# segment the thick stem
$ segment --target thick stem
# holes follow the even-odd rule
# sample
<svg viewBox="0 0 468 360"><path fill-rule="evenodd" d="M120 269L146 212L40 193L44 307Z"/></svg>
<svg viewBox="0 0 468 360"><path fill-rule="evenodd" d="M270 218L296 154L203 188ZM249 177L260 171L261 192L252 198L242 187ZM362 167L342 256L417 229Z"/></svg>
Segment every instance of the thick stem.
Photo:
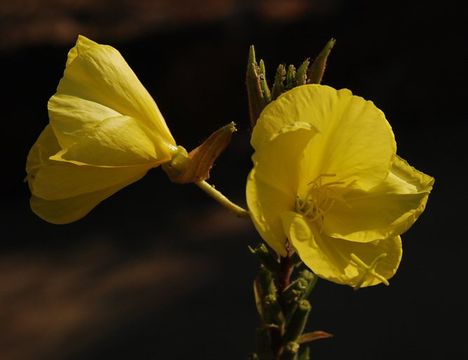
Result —
<svg viewBox="0 0 468 360"><path fill-rule="evenodd" d="M285 256L287 257L281 257L280 260L280 272L278 278L278 294L282 294L283 292L291 282L291 276L293 272L294 266L290 255Z"/></svg>
<svg viewBox="0 0 468 360"><path fill-rule="evenodd" d="M204 181L196 182L195 184L223 206L229 210L235 213L237 216L250 218L250 215L248 211L232 202L225 196L211 185L203 180Z"/></svg>

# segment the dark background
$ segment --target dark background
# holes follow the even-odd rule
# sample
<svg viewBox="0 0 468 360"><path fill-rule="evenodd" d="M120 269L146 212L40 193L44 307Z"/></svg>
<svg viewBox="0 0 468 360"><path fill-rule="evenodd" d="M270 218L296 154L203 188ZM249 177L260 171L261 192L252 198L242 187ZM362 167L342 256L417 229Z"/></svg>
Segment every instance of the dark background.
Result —
<svg viewBox="0 0 468 360"><path fill-rule="evenodd" d="M27 152L47 122L46 100L53 94L63 71L67 53L79 33L118 48L157 102L178 143L193 149L213 130L233 120L240 129L214 169L210 181L236 201L244 205L244 187L250 164L249 130L244 77L248 45L255 44L271 75L279 62L298 64L307 57L314 57L330 37L338 39L323 82L337 88L345 87L377 104L385 112L395 132L399 154L417 168L437 178L425 212L413 228L404 235L404 258L390 287L378 286L357 291L321 280L311 298L313 308L309 329L331 331L336 337L311 344L313 359L459 359L468 355L466 338L467 300L464 291L466 280L466 121L466 15L451 2L334 1L241 1L152 1L26 0L0 3L0 57L2 89L2 176L0 264L0 359L14 360L33 359L244 359L254 348L254 329L257 324L251 285L258 265L246 248L259 240L250 223L233 217L195 187L172 185L159 169L105 201L82 221L60 227L43 222L30 211L24 168Z"/></svg>

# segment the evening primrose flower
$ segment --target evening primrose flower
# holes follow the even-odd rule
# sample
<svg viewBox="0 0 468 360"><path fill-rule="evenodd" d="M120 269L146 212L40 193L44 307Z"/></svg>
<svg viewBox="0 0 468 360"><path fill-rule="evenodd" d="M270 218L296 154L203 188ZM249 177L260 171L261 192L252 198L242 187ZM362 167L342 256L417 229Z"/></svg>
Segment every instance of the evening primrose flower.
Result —
<svg viewBox="0 0 468 360"><path fill-rule="evenodd" d="M295 250L306 265L320 277L337 283L350 285L356 288L385 283L395 274L401 259L402 247L400 235L414 223L425 207L434 179L415 169L397 155L393 132L383 113L371 102L354 95L347 89L337 90L323 85L304 85L290 90L268 105L262 112L254 129L251 142L255 150L253 158L254 166L247 180L247 202L255 226L263 238L279 255L284 256Z"/></svg>
<svg viewBox="0 0 468 360"><path fill-rule="evenodd" d="M100 202L119 190L143 177L148 170L170 161L177 150L176 144L156 104L118 51L110 46L98 44L80 35L75 46L69 51L65 70L56 92L48 102L49 123L31 149L26 163L27 179L32 195L30 202L32 210L40 217L52 223L68 223L82 218Z"/></svg>

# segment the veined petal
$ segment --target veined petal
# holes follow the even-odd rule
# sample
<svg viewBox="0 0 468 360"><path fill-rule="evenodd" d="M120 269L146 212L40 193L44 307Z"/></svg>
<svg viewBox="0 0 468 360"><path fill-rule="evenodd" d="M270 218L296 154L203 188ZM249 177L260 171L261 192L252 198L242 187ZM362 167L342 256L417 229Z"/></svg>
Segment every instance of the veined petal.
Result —
<svg viewBox="0 0 468 360"><path fill-rule="evenodd" d="M249 176L247 184L247 202L252 220L257 230L266 243L274 249L280 256L286 256L287 254L285 246L286 242L286 236L283 230L280 215L281 213L294 207L294 198L292 198L279 189L275 188L259 179L258 178L255 170L252 170Z"/></svg>
<svg viewBox="0 0 468 360"><path fill-rule="evenodd" d="M247 202L254 225L264 240L280 255L285 256L286 252L285 246L286 238L283 230L280 216L284 211L293 210L295 205L299 176L298 169L304 146L315 133L309 130L300 129L285 133L277 137L254 154L253 159L255 165L248 178L246 192Z"/></svg>
<svg viewBox="0 0 468 360"><path fill-rule="evenodd" d="M76 142L69 147L65 148L51 158L52 160L73 162L79 164L85 164L97 166L119 166L150 165L156 166L164 162L169 161L171 157L170 152L166 151L158 154L153 143L142 130L133 118L119 115L119 116L104 119L93 127L84 127L75 133L76 138Z"/></svg>
<svg viewBox="0 0 468 360"><path fill-rule="evenodd" d="M28 181L32 180L37 172L41 167L49 162L49 157L57 153L61 148L53 131L49 124L47 125L41 133L36 141L31 148L28 155L26 165L26 170L28 177Z"/></svg>
<svg viewBox="0 0 468 360"><path fill-rule="evenodd" d="M401 240L399 236L369 243L357 243L329 237L319 231L315 226L310 224L304 216L293 212L287 212L282 215L284 229L291 243L304 263L318 276L333 282L359 288L378 284L384 282L395 274L400 262L402 254Z"/></svg>
<svg viewBox="0 0 468 360"><path fill-rule="evenodd" d="M69 147L81 139L81 134L89 129L93 129L106 119L110 118L114 118L122 115L116 111L99 103L69 95L61 94L56 94L50 98L48 103L49 121L53 128L60 146L63 148Z"/></svg>
<svg viewBox="0 0 468 360"><path fill-rule="evenodd" d="M145 175L150 168L146 166L120 167L96 167L84 165L76 165L71 163L55 161L51 161L47 165L40 167L33 178L30 178L29 183L31 193L36 196L48 200L53 200L64 199L112 187L123 183L128 184L138 180Z"/></svg>
<svg viewBox="0 0 468 360"><path fill-rule="evenodd" d="M397 155L394 159L389 177L387 178L387 182L391 183L391 187L397 188L399 193L411 193L424 191L425 192L430 192L434 183L434 178L416 169L407 163L408 162Z"/></svg>
<svg viewBox="0 0 468 360"><path fill-rule="evenodd" d="M46 200L36 196L32 195L30 201L30 206L34 213L44 220L54 224L66 224L80 219L87 215L90 211L102 201L129 184L130 183L124 183L97 191L83 194L68 198L55 200Z"/></svg>
<svg viewBox="0 0 468 360"><path fill-rule="evenodd" d="M413 168L406 161L396 156L387 179L375 187L367 191L356 189L352 189L342 195L342 201L336 201L324 218L323 231L329 236L359 242L369 242L384 239L402 234L415 222L424 209L434 182L433 178Z"/></svg>
<svg viewBox="0 0 468 360"><path fill-rule="evenodd" d="M300 168L305 147L315 135L314 131L299 128L293 131L284 132L255 152L252 158L257 175L260 178L265 182L289 195L290 197L295 198L297 194L298 187L302 179L300 177Z"/></svg>
<svg viewBox="0 0 468 360"><path fill-rule="evenodd" d="M28 181L32 194L37 197L48 200L52 200L63 199L101 190L123 184L128 184L139 179L149 170L150 166L146 165L127 167L96 167L84 165L81 166L70 163L50 160L50 158L56 151L60 151L60 147L54 134L49 124L43 131L36 142L31 149L28 156L26 168L28 175Z"/></svg>
<svg viewBox="0 0 468 360"><path fill-rule="evenodd" d="M68 95L98 103L123 115L131 117L137 120L141 127L155 143L162 140L168 144L175 145L174 140L156 104L118 51L111 46L98 44L83 36L79 36L75 47L70 50L64 75L58 86L57 95Z"/></svg>
<svg viewBox="0 0 468 360"><path fill-rule="evenodd" d="M337 90L327 86L314 84L297 87L287 92L271 103L263 110L252 135L252 144L256 150L261 149L270 140L296 123L309 124L311 129L315 129L318 133L310 143L305 151L303 170L301 176L304 180L303 186L323 174L332 174L336 176L335 181L341 181L359 188L368 189L376 185L386 178L396 151L396 145L392 130L383 113L371 102L354 95L347 89Z"/></svg>

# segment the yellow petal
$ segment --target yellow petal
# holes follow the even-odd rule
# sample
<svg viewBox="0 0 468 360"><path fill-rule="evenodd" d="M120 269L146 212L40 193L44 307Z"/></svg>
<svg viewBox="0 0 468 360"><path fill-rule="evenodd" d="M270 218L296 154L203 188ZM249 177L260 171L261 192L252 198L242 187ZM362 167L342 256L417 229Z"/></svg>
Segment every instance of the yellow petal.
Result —
<svg viewBox="0 0 468 360"><path fill-rule="evenodd" d="M367 191L356 189L345 192L342 196L342 201L336 201L330 210L325 216L323 224L323 230L328 236L361 242L368 242L396 236L406 231L417 219L424 209L434 181L433 178L418 171L412 167L405 161L396 156L389 175L386 180L377 186Z"/></svg>
<svg viewBox="0 0 468 360"><path fill-rule="evenodd" d="M274 249L280 256L286 256L287 254L285 246L286 242L286 237L283 231L281 220L279 214L286 210L292 209L294 205L294 200L289 196L280 190L269 185L258 178L254 169L249 176L247 186L247 202L252 220L257 230L266 243Z"/></svg>
<svg viewBox="0 0 468 360"><path fill-rule="evenodd" d="M66 148L50 159L61 161L67 161L79 164L86 164L98 166L128 166L148 164L154 167L164 162L169 161L171 156L168 152L160 154L156 153L154 145L152 142L141 129L136 121L132 118L124 116L111 117L100 122L93 127L85 127L75 134L76 140L70 147Z"/></svg>
<svg viewBox="0 0 468 360"><path fill-rule="evenodd" d="M286 238L283 230L280 216L285 211L294 209L299 180L298 175L301 156L304 146L315 133L311 131L301 129L289 132L277 137L255 153L253 160L255 165L248 178L246 192L247 202L254 225L262 237L279 255L286 256L285 244Z"/></svg>
<svg viewBox="0 0 468 360"><path fill-rule="evenodd" d="M117 50L110 46L98 44L82 36L79 36L75 47L70 50L64 75L59 84L57 91L57 95L66 95L94 102L111 109L122 115L134 118L155 144L164 143L175 145L174 140L156 104L131 69ZM54 129L61 142L61 137L59 133L62 129L57 125ZM53 108L49 117L53 119L55 114Z"/></svg>
<svg viewBox="0 0 468 360"><path fill-rule="evenodd" d="M50 160L50 156L60 149L55 136L50 126L46 126L36 142L33 146L28 156L26 168L28 175L28 181L32 194L43 199L52 200L63 199L101 190L123 184L127 184L136 181L146 173L150 167L149 165L126 167L96 167L56 161Z"/></svg>
<svg viewBox="0 0 468 360"><path fill-rule="evenodd" d="M328 237L313 225L308 222L302 215L292 212L287 212L282 215L283 226L291 243L304 263L316 274L320 277L330 281L355 287L363 287L370 286L385 282L395 274L400 262L402 254L401 240L399 236L383 240L366 243L357 243L345 240ZM366 268L365 265L373 265L372 269Z"/></svg>
<svg viewBox="0 0 468 360"><path fill-rule="evenodd" d="M26 171L28 175L28 180L33 179L38 170L41 166L45 164L49 161L49 157L55 154L61 150L54 133L49 125L47 125L42 132L30 150L27 158L26 167Z"/></svg>
<svg viewBox="0 0 468 360"><path fill-rule="evenodd" d="M371 102L354 95L347 89L337 90L327 86L313 84L297 87L287 92L268 105L262 113L252 134L252 144L256 150L261 148L274 137L290 128L296 124L307 124L318 133L309 144L305 151L304 164L302 174L304 187L319 176L323 174L332 174L336 176L335 181L343 181L356 187L368 189L382 181L387 175L396 150L396 146L392 130L383 113Z"/></svg>
<svg viewBox="0 0 468 360"><path fill-rule="evenodd" d="M144 176L149 169L147 166L122 167L114 167L106 168L83 165L77 165L70 163L51 161L47 165L40 167L33 178L29 180L30 189L33 195L49 200L63 199L115 186L122 183L128 184L137 180Z"/></svg>
<svg viewBox="0 0 468 360"><path fill-rule="evenodd" d="M104 120L110 118L114 118L122 115L116 111L99 103L64 94L56 94L50 98L48 103L49 119L59 138L57 139L63 149L71 146L79 140L83 131L88 131L99 125Z"/></svg>
<svg viewBox="0 0 468 360"><path fill-rule="evenodd" d="M64 224L73 222L82 218L86 215L96 206L102 201L110 196L122 188L128 185L126 182L109 188L64 199L54 200L46 200L33 195L30 200L30 206L34 213L44 220L54 224Z"/></svg>

